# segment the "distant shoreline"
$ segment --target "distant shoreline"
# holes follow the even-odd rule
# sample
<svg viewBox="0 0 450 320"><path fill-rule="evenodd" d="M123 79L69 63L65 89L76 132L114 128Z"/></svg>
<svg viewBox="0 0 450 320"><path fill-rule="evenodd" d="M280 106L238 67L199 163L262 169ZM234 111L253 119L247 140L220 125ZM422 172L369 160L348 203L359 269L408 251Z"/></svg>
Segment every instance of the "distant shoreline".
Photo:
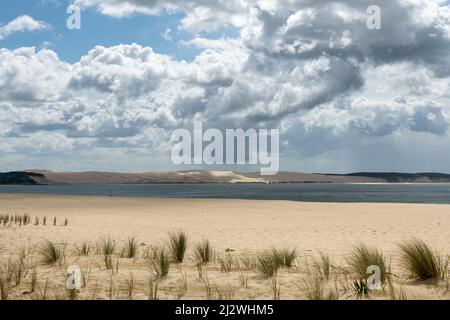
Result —
<svg viewBox="0 0 450 320"><path fill-rule="evenodd" d="M35 185L100 184L222 184L281 184L285 183L298 184L311 184L352 183L356 184L367 183L373 184L380 183L450 183L450 174L438 173L407 173L385 172L363 172L344 174L332 174L289 172L281 172L272 176L262 176L258 173L244 173L228 171L185 171L163 172L131 173L103 172L55 172L43 170L34 170L32 171L20 171L0 173L0 185Z"/></svg>

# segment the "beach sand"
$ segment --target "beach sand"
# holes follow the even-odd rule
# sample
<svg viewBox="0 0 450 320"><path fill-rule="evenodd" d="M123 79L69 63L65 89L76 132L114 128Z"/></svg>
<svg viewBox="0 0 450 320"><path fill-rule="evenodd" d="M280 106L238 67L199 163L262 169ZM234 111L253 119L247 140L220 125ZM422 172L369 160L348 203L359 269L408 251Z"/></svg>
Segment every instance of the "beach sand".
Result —
<svg viewBox="0 0 450 320"><path fill-rule="evenodd" d="M399 263L399 243L415 237L425 241L443 255L450 254L450 205L410 204L375 204L311 203L286 201L183 199L163 199L7 194L0 194L0 214L29 214L32 218L32 223L26 226L0 226L0 255L3 261L17 252L20 247L35 245L36 252L41 244L48 240L58 243L66 243L67 256L62 266L46 266L36 263L41 283L50 274L59 274L57 278L50 277L51 287L62 295L65 269L68 265L77 264L85 271L89 269L90 281L80 293L82 299L102 299L111 298L111 283L115 283L114 298L124 298L123 287L131 273L137 284L133 298L146 299L146 290L151 273L144 259L120 259L120 271L112 278L110 270L105 270L101 257L93 254L80 258L72 254L72 247L87 241L95 243L107 238L114 239L119 246L130 237L136 237L142 252L147 247L166 243L169 231L184 230L189 237L188 259L180 266L172 266L169 276L159 287L160 299L174 299L180 293L178 286L186 274L188 286L181 298L205 299L204 281L200 279L191 255L194 244L205 239L210 241L218 257L233 256L237 261L242 256L252 257L268 248L296 248L298 258L297 268L280 271L278 278L281 299L306 299L301 285L311 277L311 262L318 257L320 252L329 254L336 266L345 266L346 259L355 245L361 243L380 249L391 262L397 289L405 292L409 298L444 299L450 297L442 286L408 279ZM230 272L221 272L218 263L205 266L205 274L217 289L218 298L254 299L271 299L273 295L270 281L261 276L256 270L246 270L245 275L248 279L248 288L241 288L242 270L238 267ZM10 298L25 299L32 295L25 294L27 282L23 281L21 289L14 290ZM389 298L388 291L373 294L373 298ZM349 294L342 288L339 298L350 298ZM35 215L40 217L41 225L33 225ZM42 219L47 216L47 226L42 226ZM53 227L53 219L56 215L58 225ZM69 222L67 226L63 226L66 217ZM33 260L37 259L35 252Z"/></svg>

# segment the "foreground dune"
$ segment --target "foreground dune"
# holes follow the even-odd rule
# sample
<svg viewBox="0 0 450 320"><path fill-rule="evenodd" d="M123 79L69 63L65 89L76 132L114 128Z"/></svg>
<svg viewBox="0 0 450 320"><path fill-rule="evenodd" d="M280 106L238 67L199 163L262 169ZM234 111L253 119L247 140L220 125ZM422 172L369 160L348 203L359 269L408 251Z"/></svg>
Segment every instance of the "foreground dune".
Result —
<svg viewBox="0 0 450 320"><path fill-rule="evenodd" d="M79 291L80 298L93 299L126 298L131 278L135 286L131 298L144 299L148 297L152 273L142 255L147 248L163 244L167 241L168 231L183 230L188 234L189 246L185 262L180 265L173 264L167 278L159 284L159 299L187 298L192 299L218 298L255 299L270 299L274 297L273 282L261 276L255 268L245 268L237 262L243 257L252 257L268 248L296 248L298 262L291 268L285 268L280 271L277 278L281 299L306 299L305 291L302 287L314 273L313 262L321 252L328 254L336 267L345 267L346 257L351 253L353 246L361 243L380 249L391 262L395 285L393 290L401 290L410 298L444 299L449 297L447 291L448 283L420 282L409 279L399 264L398 244L413 237L422 239L444 256L450 253L450 205L304 203L300 202L278 201L122 198L1 194L0 199L0 214L29 214L33 222L25 226L12 225L0 226L0 255L3 262L16 255L19 248L35 248L30 255L33 266L37 271L39 287L42 293L43 282L49 281L49 298L57 298L65 295L64 283L65 267L77 263L89 277L85 287ZM113 239L119 248L129 237L135 237L139 244L139 253L136 259L115 259L119 269L116 273L103 267L102 257L92 252L87 257L79 257L73 254L73 248L84 242L97 243L108 238ZM193 261L192 252L194 244L208 238L215 251L215 261L203 267L204 276L215 290L213 296L208 295L204 279L199 279L198 269ZM51 266L40 264L37 251L45 240L66 244L66 257L61 263ZM11 290L10 299L32 299L34 294L27 294L30 278L25 276L20 285ZM349 280L336 277L333 285L339 293L339 298L352 298L348 284ZM219 266L224 258L232 257L236 263L227 273ZM373 293L372 298L390 298L389 290ZM48 220L45 227L41 224L44 215ZM34 217L39 217L40 225L34 225ZM246 287L242 283L243 277L248 280ZM53 217L57 217L57 225L53 226Z"/></svg>

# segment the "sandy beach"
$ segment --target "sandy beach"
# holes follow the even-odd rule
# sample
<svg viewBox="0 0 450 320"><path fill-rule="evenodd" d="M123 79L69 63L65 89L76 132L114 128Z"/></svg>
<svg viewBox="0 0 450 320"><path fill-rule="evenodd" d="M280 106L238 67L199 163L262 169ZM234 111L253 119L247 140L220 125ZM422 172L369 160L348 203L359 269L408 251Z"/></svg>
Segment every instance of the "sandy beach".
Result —
<svg viewBox="0 0 450 320"><path fill-rule="evenodd" d="M94 255L80 258L71 254L72 248L83 242L95 243L107 238L114 239L118 246L130 237L135 237L143 252L145 247L165 244L170 231L184 230L189 238L186 263L172 267L168 277L160 287L161 298L173 299L179 279L187 276L189 286L182 298L205 299L205 293L196 268L190 256L193 245L205 239L209 240L217 256L233 255L237 261L239 256L254 256L269 248L296 248L298 263L295 268L280 271L278 278L282 299L305 299L300 283L312 275L307 266L322 252L328 254L336 266L345 265L346 257L352 250L354 245L362 243L380 249L391 263L398 285L411 298L441 299L447 297L440 286L417 282L406 277L398 263L398 243L415 237L425 241L443 255L450 254L450 205L309 203L284 201L218 200L188 199L163 199L5 194L0 194L0 214L29 214L32 218L37 217L42 221L44 215L50 221L57 217L57 225L47 222L47 226L30 224L25 226L0 226L0 256L4 262L22 247L38 246L47 240L66 244L67 256L62 266L36 266L42 278L56 267L63 278L65 267L72 264L80 264L83 270L88 268L92 280L82 292L81 296L99 299L107 298L110 281L124 282L131 272L141 289L136 289L133 298L146 299L145 290L150 272L145 263L137 259L120 259L120 270L112 281L109 271L101 267L101 258ZM260 276L256 270L247 270L248 288L240 288L239 280L242 275L241 268L222 273L216 265L211 264L204 268L210 282L231 292L233 298L271 299L271 289L268 281ZM64 293L63 280L51 279L53 288ZM13 294L13 298L27 298L23 288ZM388 298L388 292L374 294L373 298ZM64 219L68 219L68 224L64 227ZM116 298L122 298L121 294L117 293Z"/></svg>

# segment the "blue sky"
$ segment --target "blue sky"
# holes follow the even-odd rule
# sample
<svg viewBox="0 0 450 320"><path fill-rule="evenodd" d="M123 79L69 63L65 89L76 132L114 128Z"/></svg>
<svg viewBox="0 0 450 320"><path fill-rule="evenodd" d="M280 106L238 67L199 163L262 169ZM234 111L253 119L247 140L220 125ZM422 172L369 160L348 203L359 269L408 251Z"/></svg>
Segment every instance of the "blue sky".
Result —
<svg viewBox="0 0 450 320"><path fill-rule="evenodd" d="M45 46L57 52L61 59L72 63L76 62L91 49L98 45L109 47L121 44L137 43L143 46L152 47L156 52L173 56L178 59L190 61L201 51L193 46L180 46L180 41L191 39L195 34L188 32L179 32L178 26L185 13L181 12L169 14L163 11L160 15L154 15L134 14L128 17L120 18L99 14L95 7L86 8L82 12L82 30L70 30L66 28L66 21L69 15L65 12L72 1L68 0L16 0L14 1L3 1L1 5L0 18L0 24L4 25L21 15L29 15L36 20L45 21L51 25L51 30L35 32L16 33L3 40L0 40L0 46L5 48L14 49L20 47L32 46L38 49ZM225 36L232 37L237 35L236 29L226 27L221 30L208 33L202 33L212 37L220 37ZM171 41L164 39L164 33L171 28Z"/></svg>

